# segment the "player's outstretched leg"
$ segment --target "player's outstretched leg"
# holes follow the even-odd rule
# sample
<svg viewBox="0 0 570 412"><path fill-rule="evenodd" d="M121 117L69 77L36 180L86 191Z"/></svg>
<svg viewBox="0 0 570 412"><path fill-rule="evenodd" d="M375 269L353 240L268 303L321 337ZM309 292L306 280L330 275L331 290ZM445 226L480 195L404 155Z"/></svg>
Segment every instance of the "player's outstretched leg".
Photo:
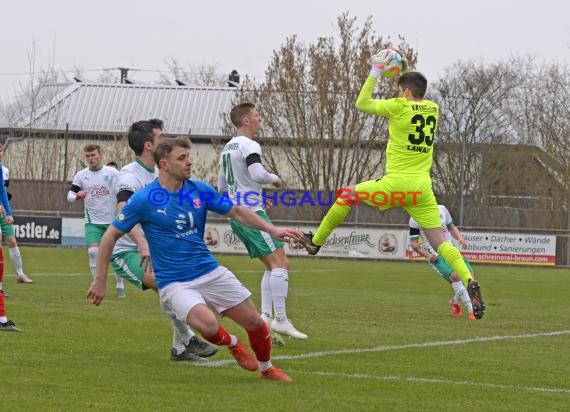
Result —
<svg viewBox="0 0 570 412"><path fill-rule="evenodd" d="M260 373L260 378L286 382L291 382L292 380L289 376L279 369L274 366L271 361L271 344L269 338L269 330L265 322L262 322L261 327L254 330L247 330L249 341L256 358L259 363Z"/></svg>

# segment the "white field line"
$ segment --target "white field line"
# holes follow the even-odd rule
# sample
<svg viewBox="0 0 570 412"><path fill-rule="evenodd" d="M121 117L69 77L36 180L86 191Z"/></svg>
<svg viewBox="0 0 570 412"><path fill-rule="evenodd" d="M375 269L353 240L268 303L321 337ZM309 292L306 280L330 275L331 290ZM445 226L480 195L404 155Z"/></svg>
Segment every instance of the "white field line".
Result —
<svg viewBox="0 0 570 412"><path fill-rule="evenodd" d="M437 341L421 343L415 343L403 345L380 346L372 348L360 348L313 352L295 355L282 355L273 357L274 360L293 360L340 355L348 355L364 353L382 352L398 350L402 350L416 348L426 348L467 344L482 342L509 340L526 339L540 337L547 337L565 335L570 334L570 330L557 331L531 334L512 335L481 337L467 339L463 339L443 341ZM218 361L212 361L199 365L207 367L222 367L228 365L235 365L235 360L222 360Z"/></svg>
<svg viewBox="0 0 570 412"><path fill-rule="evenodd" d="M445 341L437 341L403 345L381 346L373 348L363 349L346 349L342 350L313 352L309 353L291 356L282 355L273 357L272 360L293 360L328 356L377 352L382 352L415 348L425 348L494 341L525 339L540 337L548 337L566 335L570 334L570 330L563 330L550 332L530 334L495 336ZM308 371L303 370L287 369L288 372L295 372L309 375L324 376L341 377L353 379L363 379L385 381L398 381L420 383L451 385L478 386L478 387L496 389L505 389L523 392L558 393L570 394L570 388L526 387L522 386L450 380L432 378L389 376L380 376L365 374L353 374L334 372ZM228 365L236 366L234 360L224 360L197 364L197 366L206 367L222 367Z"/></svg>
<svg viewBox="0 0 570 412"><path fill-rule="evenodd" d="M550 332L530 334L481 337L476 338L445 341L439 341L401 345L382 346L371 348L349 349L330 351L313 352L297 355L282 355L273 357L272 360L292 360L339 355L379 352L417 348L424 348L483 342L558 336L570 334L570 329ZM521 387L521 386L458 381L428 378L388 376L379 376L364 374L352 374L314 371L308 372L288 369L288 371L320 376L335 376L356 379L365 379L387 381L402 381L451 385L466 385L500 389L508 389L529 392L558 393L570 393L570 389L562 388ZM219 361L212 361L195 365L203 367L221 367L235 364L235 360L223 360ZM35 273L29 275L30 277L39 276L90 276L90 273ZM312 271L337 271L340 269L321 269ZM251 273L260 272L250 270L241 272Z"/></svg>
<svg viewBox="0 0 570 412"><path fill-rule="evenodd" d="M470 381L459 381L442 379L414 377L394 376L378 376L366 374L354 374L331 372L309 371L302 370L287 369L287 372L295 372L310 375L332 377L339 377L351 379L359 379L385 381L392 381L435 384L453 385L476 386L484 388L497 389L505 389L526 392L559 393L570 394L570 388L527 387L522 386L474 382Z"/></svg>

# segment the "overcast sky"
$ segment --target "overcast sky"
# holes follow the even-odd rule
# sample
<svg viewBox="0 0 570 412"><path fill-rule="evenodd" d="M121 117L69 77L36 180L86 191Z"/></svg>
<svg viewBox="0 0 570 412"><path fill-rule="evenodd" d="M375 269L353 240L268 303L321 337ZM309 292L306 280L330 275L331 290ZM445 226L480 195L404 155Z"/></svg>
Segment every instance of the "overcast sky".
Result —
<svg viewBox="0 0 570 412"><path fill-rule="evenodd" d="M434 80L440 77L446 67L459 60L478 59L493 61L505 59L514 54L532 54L542 61L570 64L570 0L543 0L539 2L524 0L418 0L396 1L370 0L261 0L239 1L213 0L159 1L83 0L20 0L16 1L2 1L0 31L0 102L9 102L30 73L29 57L35 44L36 69L52 67L63 70L71 70L76 66L85 70L85 77L96 80L100 74L97 70L122 66L149 71L129 73L129 77L142 81L158 80L159 74L151 71L167 70L166 60L176 58L184 65L216 64L223 74L235 69L242 73L261 79L273 51L279 48L289 36L296 34L303 41L313 43L317 37L336 35L336 18L345 11L358 18L358 28L371 15L376 34L395 39L401 34L419 53L418 69Z"/></svg>

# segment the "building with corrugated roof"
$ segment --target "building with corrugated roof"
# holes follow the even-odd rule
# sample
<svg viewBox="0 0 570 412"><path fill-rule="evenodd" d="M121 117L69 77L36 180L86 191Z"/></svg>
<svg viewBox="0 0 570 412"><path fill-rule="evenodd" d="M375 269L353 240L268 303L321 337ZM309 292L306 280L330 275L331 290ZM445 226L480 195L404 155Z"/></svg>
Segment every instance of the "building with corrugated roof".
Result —
<svg viewBox="0 0 570 412"><path fill-rule="evenodd" d="M106 84L77 82L69 84L54 84L41 87L33 98L23 103L20 117L0 129L0 137L7 147L6 162L10 164L14 175L31 179L63 180L71 178L83 160L82 146L91 141L100 142L101 146L115 152L119 159L107 159L125 161L132 157L127 146L122 151L119 142L134 121L152 118L161 118L165 123L165 134L170 135L188 135L197 146L210 144L212 138L224 137L225 120L236 94L236 88L133 84ZM30 165L30 156L36 157L33 169ZM52 166L56 164L61 167L53 167L48 171L45 166ZM208 157L206 153L199 153L199 158Z"/></svg>
<svg viewBox="0 0 570 412"><path fill-rule="evenodd" d="M11 170L12 179L24 180L31 186L38 187L31 198L22 205L17 205L24 200L15 198L16 207L21 206L25 209L65 210L71 207L59 198L54 206L54 191L62 191L78 170L84 167L83 147L90 143L100 143L106 161L115 161L121 166L134 159L126 141L126 133L132 122L157 117L165 122L165 133L170 136L186 135L191 137L196 174L200 177L212 181L218 156L212 144L212 139L224 138L225 117L229 114L237 89L233 87L214 87L135 84L109 84L77 82L66 84L54 84L42 86L31 97L26 95L20 100L19 117L14 117L0 127L0 139L6 147L5 162ZM43 191L46 184L54 188Z"/></svg>
<svg viewBox="0 0 570 412"><path fill-rule="evenodd" d="M28 101L29 110L10 127L57 131L64 131L103 134L125 133L133 122L143 119L159 118L165 121L166 133L174 135L180 134L198 136L221 136L224 125L223 115L229 112L232 102L236 95L236 87L210 87L136 84L107 84L78 82L76 83L47 85L41 88L33 103Z"/></svg>

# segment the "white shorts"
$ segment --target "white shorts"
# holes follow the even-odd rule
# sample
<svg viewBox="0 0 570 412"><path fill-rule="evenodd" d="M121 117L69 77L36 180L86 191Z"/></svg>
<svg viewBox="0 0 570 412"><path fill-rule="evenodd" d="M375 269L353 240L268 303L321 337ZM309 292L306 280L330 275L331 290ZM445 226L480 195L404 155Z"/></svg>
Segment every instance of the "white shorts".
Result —
<svg viewBox="0 0 570 412"><path fill-rule="evenodd" d="M171 283L164 288L159 290L159 294L163 310L171 317L175 316L180 321L185 322L188 314L193 307L198 304L206 304L215 312L219 314L243 302L251 296L251 292L245 288L233 273L223 266L220 266L209 273L191 281Z"/></svg>

